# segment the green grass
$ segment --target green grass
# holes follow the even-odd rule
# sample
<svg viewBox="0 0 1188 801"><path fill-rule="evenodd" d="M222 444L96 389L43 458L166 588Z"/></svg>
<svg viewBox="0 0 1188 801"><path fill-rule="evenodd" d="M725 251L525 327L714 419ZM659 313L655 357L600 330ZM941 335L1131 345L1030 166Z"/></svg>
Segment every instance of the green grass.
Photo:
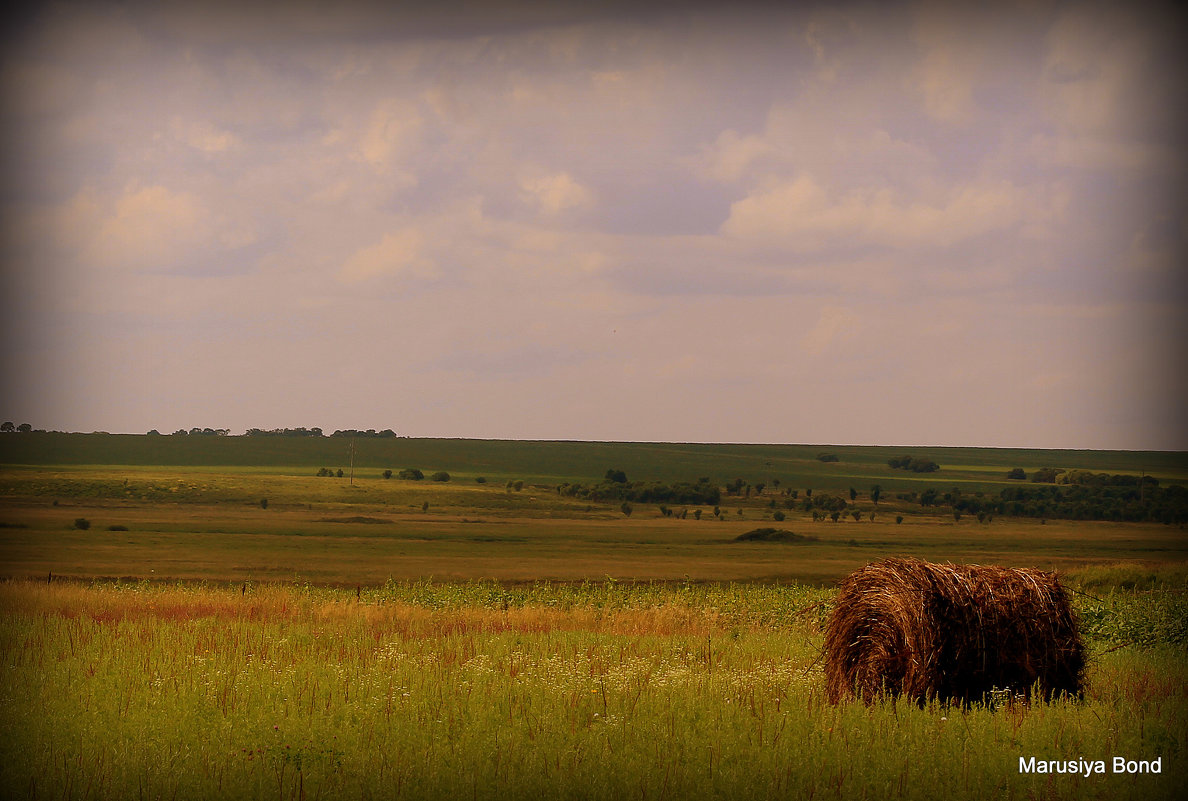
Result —
<svg viewBox="0 0 1188 801"><path fill-rule="evenodd" d="M700 584L396 583L358 592L309 586L18 583L0 585L0 721L8 734L0 743L0 793L10 798L773 798L1173 798L1182 786L1188 725L1184 644L1157 634L1149 644L1120 647L1107 628L1091 632L1091 665L1086 700L1027 705L998 699L967 709L932 705L824 703L820 662L821 624L832 593L803 586ZM1018 758L1110 760L1114 755L1161 761L1161 775L1021 776ZM1124 621L1140 606L1175 613L1174 598L1130 592L1108 596L1104 615Z"/></svg>
<svg viewBox="0 0 1188 801"><path fill-rule="evenodd" d="M443 469L468 481L478 476L525 479L531 483L553 484L598 479L610 468L623 469L632 480L682 481L707 476L720 485L739 476L752 483L779 478L784 486L839 491L853 485L863 493L871 483L882 483L886 492L917 490L921 482L986 491L1006 485L1005 471L1018 466L1029 472L1046 466L1114 473L1148 473L1169 481L1188 481L1188 455L1172 452L1087 451L1060 450L809 445L730 445L662 443L611 443L397 438L356 440L356 468L375 471L416 467L427 473ZM210 467L268 467L288 470L348 467L348 439L318 438L111 435L107 434L30 433L0 436L0 465L168 465ZM940 473L917 476L888 468L886 459L904 454L933 459L943 467ZM822 464L816 457L823 452L838 454L839 462Z"/></svg>

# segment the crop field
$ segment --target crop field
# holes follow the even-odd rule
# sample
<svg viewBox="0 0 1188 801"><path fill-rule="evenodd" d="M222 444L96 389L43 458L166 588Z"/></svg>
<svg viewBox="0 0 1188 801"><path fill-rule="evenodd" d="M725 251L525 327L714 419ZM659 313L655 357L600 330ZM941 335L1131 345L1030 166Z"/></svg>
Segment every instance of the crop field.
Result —
<svg viewBox="0 0 1188 801"><path fill-rule="evenodd" d="M1188 549L1181 524L953 513L956 506L920 505L910 493L929 487L959 497L993 497L1010 469L1060 468L1158 477L1160 487L1188 482L1184 455L977 450L361 440L351 475L343 441L39 434L0 436L0 666L0 796L16 798L1103 798L1178 798L1188 766ZM825 703L822 632L839 577L871 561L908 554L931 560L1056 569L1068 587L1090 655L1084 698L1029 703L1004 691L973 705ZM574 493L571 484L595 485L612 468L640 481L746 481L746 488L712 503L632 502ZM886 460L903 452L938 460L941 471L918 476L891 469ZM810 489L846 501L835 520L803 505ZM416 467L425 479L384 478L381 471ZM1073 773L1041 772L1051 760L1078 763Z"/></svg>

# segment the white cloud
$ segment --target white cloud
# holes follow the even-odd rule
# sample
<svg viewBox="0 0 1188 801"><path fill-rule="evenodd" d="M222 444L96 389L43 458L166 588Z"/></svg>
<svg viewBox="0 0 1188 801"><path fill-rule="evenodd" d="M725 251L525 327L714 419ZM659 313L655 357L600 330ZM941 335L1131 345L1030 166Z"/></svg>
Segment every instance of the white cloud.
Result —
<svg viewBox="0 0 1188 801"><path fill-rule="evenodd" d="M412 161L419 146L423 120L415 105L388 98L374 108L358 139L357 150L359 157L377 172L383 174L397 174L410 185L416 182Z"/></svg>
<svg viewBox="0 0 1188 801"><path fill-rule="evenodd" d="M417 278L431 278L438 272L435 263L424 254L425 239L422 233L413 227L385 234L379 242L356 252L341 267L339 275L343 282L351 284L383 276L397 276Z"/></svg>
<svg viewBox="0 0 1188 801"><path fill-rule="evenodd" d="M829 305L821 309L817 323L800 339L800 347L807 353L815 356L851 341L858 337L861 332L861 318L853 311L844 307Z"/></svg>
<svg viewBox="0 0 1188 801"><path fill-rule="evenodd" d="M872 245L887 246L945 246L979 235L1009 228L1019 222L1031 204L1024 191L1006 182L989 182L955 187L938 201L920 201L888 189L860 189L835 197L810 176L805 175L757 191L732 204L730 215L721 228L724 233L739 240L765 246L774 246L796 252L813 252L832 246Z"/></svg>
<svg viewBox="0 0 1188 801"><path fill-rule="evenodd" d="M208 153L219 153L227 151L239 144L239 139L233 134L220 128L205 120L185 120L178 116L174 116L170 122L170 130L173 136L180 141L198 150Z"/></svg>
<svg viewBox="0 0 1188 801"><path fill-rule="evenodd" d="M591 191L576 181L566 172L541 175L523 175L518 182L523 196L546 216L554 216L570 209L585 207L594 203Z"/></svg>
<svg viewBox="0 0 1188 801"><path fill-rule="evenodd" d="M209 241L215 234L211 213L195 195L184 191L174 192L162 186L142 187L131 185L115 203L114 212L106 217L88 248L88 256L101 265L137 270L162 270L170 267L190 249Z"/></svg>

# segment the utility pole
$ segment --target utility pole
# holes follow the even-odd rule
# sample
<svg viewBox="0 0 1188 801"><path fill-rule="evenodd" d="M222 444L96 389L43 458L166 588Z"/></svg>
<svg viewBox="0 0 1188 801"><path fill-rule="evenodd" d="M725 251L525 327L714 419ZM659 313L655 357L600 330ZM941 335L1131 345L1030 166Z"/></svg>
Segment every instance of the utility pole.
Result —
<svg viewBox="0 0 1188 801"><path fill-rule="evenodd" d="M353 485L355 450L355 440L353 437L350 441L349 451L350 465L350 486L354 487Z"/></svg>

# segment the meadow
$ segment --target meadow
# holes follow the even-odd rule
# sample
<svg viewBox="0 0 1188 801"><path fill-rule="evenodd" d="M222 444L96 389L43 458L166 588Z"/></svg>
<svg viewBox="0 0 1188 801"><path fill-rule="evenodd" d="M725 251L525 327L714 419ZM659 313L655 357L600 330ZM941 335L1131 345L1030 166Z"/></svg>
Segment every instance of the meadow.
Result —
<svg viewBox="0 0 1188 801"><path fill-rule="evenodd" d="M830 449L840 461L823 464L820 446L672 446L559 443L475 443L392 440L366 446L422 451L356 454L354 479L315 475L342 441L257 442L253 465L247 438L179 437L165 462L136 461L163 438L49 434L0 437L0 671L0 794L7 798L1052 798L1178 798L1188 761L1188 548L1181 527L1151 523L962 517L895 498L898 487L927 486L991 493L1011 467L1051 466L1158 475L1165 486L1186 475L1183 455L980 451L972 449ZM1084 698L1030 704L1001 692L969 707L894 702L826 704L821 666L822 626L833 605L833 582L856 567L891 555L1057 569L1069 588L1090 653ZM647 480L744 479L767 487L666 516L657 505L584 500L557 493L558 483L596 480L611 466ZM857 495L837 522L783 506L781 487ZM906 451L942 460L941 474L900 476L885 465L886 455ZM1030 759L1103 761L1104 773L1040 774L1019 768ZM735 538L758 527L780 527L807 537L791 542L739 542ZM449 470L449 482L384 480L382 469ZM1114 773L1114 757L1159 767L1159 772ZM887 490L877 505L868 490L875 482Z"/></svg>
<svg viewBox="0 0 1188 801"><path fill-rule="evenodd" d="M4 797L43 798L887 798L1173 798L1182 787L1188 702L1183 574L1149 571L1140 576L1152 589L1120 591L1110 584L1135 578L1124 566L1086 574L1096 593L1077 596L1092 651L1086 697L1031 705L1003 696L966 708L899 702L825 704L820 665L821 627L833 593L801 585L662 583L531 584L399 582L357 591L310 586L16 581L0 586L4 740L0 752ZM1019 757L1106 760L1108 772L1089 776L1020 774ZM1113 756L1159 761L1159 774L1110 773Z"/></svg>

